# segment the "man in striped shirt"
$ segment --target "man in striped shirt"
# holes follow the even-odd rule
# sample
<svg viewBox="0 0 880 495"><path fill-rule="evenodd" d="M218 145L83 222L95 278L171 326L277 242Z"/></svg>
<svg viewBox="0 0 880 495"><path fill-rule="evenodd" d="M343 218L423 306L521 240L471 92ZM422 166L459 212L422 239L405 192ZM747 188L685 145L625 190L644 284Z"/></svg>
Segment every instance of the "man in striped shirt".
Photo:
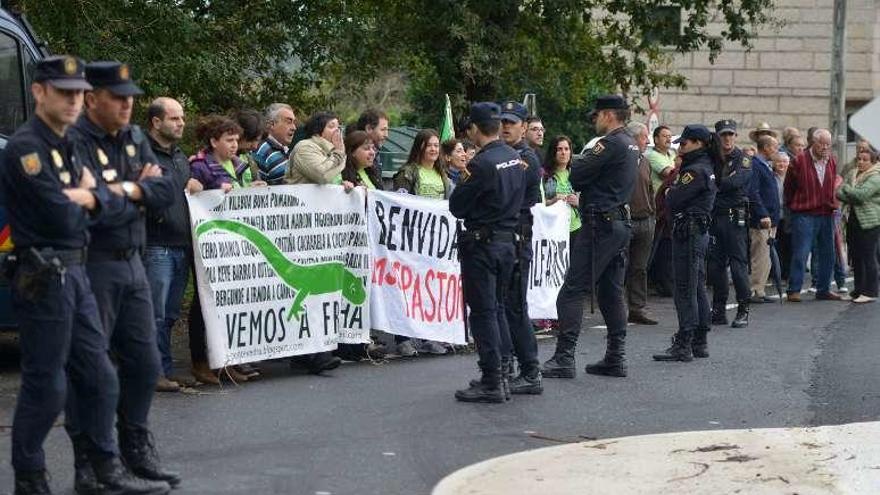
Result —
<svg viewBox="0 0 880 495"><path fill-rule="evenodd" d="M271 185L282 185L287 171L290 150L289 146L292 141L296 127L295 114L291 106L283 103L272 103L265 112L266 122L266 137L257 149L253 152L253 156L258 165L260 173L260 179Z"/></svg>

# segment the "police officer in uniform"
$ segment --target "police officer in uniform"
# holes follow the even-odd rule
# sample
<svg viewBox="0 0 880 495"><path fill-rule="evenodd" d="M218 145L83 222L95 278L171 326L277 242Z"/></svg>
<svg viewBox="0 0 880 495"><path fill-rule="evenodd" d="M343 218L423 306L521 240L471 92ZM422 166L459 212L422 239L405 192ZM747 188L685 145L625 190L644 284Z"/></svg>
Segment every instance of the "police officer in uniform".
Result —
<svg viewBox="0 0 880 495"><path fill-rule="evenodd" d="M520 374L510 381L510 393L538 395L543 392L535 334L529 318L527 302L528 283L532 258L532 237L533 217L530 208L541 201L540 182L541 165L539 157L524 138L528 111L524 105L509 100L502 105L501 121L502 125L501 137L504 142L516 150L526 167L525 172L526 181L524 198L520 209L516 248L516 259L505 306L513 349L502 349L503 372L512 374L513 370L505 369L504 360L512 365L513 360L511 355L513 351L520 366Z"/></svg>
<svg viewBox="0 0 880 495"><path fill-rule="evenodd" d="M712 313L712 324L727 325L726 308L728 293L727 268L729 264L738 304L737 312L731 326L737 328L748 327L750 290L748 248L748 193L751 176L751 159L735 146L736 136L736 122L732 120L720 120L715 125L716 132L719 137L725 162L718 180L718 190L712 215L708 261L708 280L713 290Z"/></svg>
<svg viewBox="0 0 880 495"><path fill-rule="evenodd" d="M31 88L36 103L35 116L18 129L7 144L0 173L0 188L9 217L15 251L7 260L6 273L11 279L12 302L18 319L21 354L21 386L13 419L12 452L16 495L51 493L46 477L45 457L42 445L65 402L65 393L75 391L79 398L77 405L81 418L81 436L88 445L88 460L100 482L119 493L166 493L169 487L164 483L156 484L165 491L144 491L148 484L130 476L121 465L113 436L113 418L119 391L119 383L109 358L96 302L84 265L89 237L88 225L102 214L105 195L97 191L94 177L73 158L66 131L79 114L83 101L83 91L91 88L84 78L82 60L68 56L52 56L37 63Z"/></svg>
<svg viewBox="0 0 880 495"><path fill-rule="evenodd" d="M706 256L709 240L708 232L713 204L717 190L715 178L723 163L717 140L704 125L688 125L676 142L680 143L679 152L682 156L682 165L677 179L667 192L666 203L672 217L673 237L674 302L680 326L673 338L672 346L662 353L654 355L653 359L659 361L692 361L693 357L708 357L707 342L710 321L708 296L704 281Z"/></svg>
<svg viewBox="0 0 880 495"><path fill-rule="evenodd" d="M570 266L557 299L559 331L555 353L542 367L543 376L549 378L574 378L576 374L574 354L582 323L585 301L588 297L592 300L594 290L607 327L607 346L604 359L586 367L586 373L622 377L627 375L624 350L627 320L624 292L626 256L631 235L631 227L627 205L635 184L640 151L630 134L624 128L630 114L628 103L619 95L607 95L598 97L592 114L597 132L604 135L588 153L573 162L570 177L573 188L581 193L579 208L584 225L579 231L572 247Z"/></svg>
<svg viewBox="0 0 880 495"><path fill-rule="evenodd" d="M516 260L515 249L516 232L526 184L524 167L518 153L499 139L500 107L494 103L475 103L471 108L467 123L468 136L480 149L463 173L462 179L451 195L449 202L452 214L463 221L466 230L459 233L458 241L465 301L470 307L470 326L479 356L478 364L482 374L480 380L471 383L469 388L457 391L454 395L458 401L498 403L504 402L505 396L502 380L501 359L504 346L502 339L509 336L505 307L505 295L509 287L512 269Z"/></svg>
<svg viewBox="0 0 880 495"><path fill-rule="evenodd" d="M133 473L144 479L164 481L174 487L181 481L178 474L164 470L159 463L148 427L148 415L157 380L161 373L150 289L142 260L146 237L145 224L146 211L164 209L173 202L174 182L170 172L164 174L145 134L140 128L129 124L134 96L143 93L132 80L128 65L117 62L91 62L86 67L86 77L94 89L85 94L86 110L72 129L77 155L111 194L102 218L90 228L93 240L88 253L87 270L99 305L101 318L111 350L117 358L120 387L117 427L122 458ZM75 443L83 417L68 414L67 429ZM82 463L77 462L77 480L85 492L92 479ZM75 450L75 461L81 458Z"/></svg>

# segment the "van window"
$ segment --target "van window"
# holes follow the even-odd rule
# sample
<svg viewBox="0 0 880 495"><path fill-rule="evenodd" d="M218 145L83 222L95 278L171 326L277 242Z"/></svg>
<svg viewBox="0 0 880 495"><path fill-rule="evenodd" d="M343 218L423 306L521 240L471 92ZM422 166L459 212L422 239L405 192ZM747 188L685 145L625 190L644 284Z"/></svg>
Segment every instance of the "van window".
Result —
<svg viewBox="0 0 880 495"><path fill-rule="evenodd" d="M15 39L6 33L0 31L0 134L8 136L12 134L16 128L26 120L26 104L23 87L19 44Z"/></svg>

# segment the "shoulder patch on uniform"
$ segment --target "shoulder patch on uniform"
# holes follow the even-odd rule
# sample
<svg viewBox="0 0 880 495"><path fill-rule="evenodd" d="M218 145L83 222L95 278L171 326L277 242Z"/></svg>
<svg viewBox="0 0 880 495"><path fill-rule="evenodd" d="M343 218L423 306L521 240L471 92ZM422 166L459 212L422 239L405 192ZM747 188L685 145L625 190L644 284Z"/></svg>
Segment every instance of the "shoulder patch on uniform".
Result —
<svg viewBox="0 0 880 495"><path fill-rule="evenodd" d="M679 182L682 184L686 185L693 181L694 179L694 175L690 172L686 172L679 176Z"/></svg>
<svg viewBox="0 0 880 495"><path fill-rule="evenodd" d="M743 168L747 169L751 167L752 161L752 159L750 157L746 156L743 158L742 164Z"/></svg>
<svg viewBox="0 0 880 495"><path fill-rule="evenodd" d="M605 149L604 144L603 146L601 142L597 142L591 150L591 151L594 155L598 155L602 153Z"/></svg>
<svg viewBox="0 0 880 495"><path fill-rule="evenodd" d="M39 174L41 170L42 166L40 158L37 152L33 152L35 153L30 153L21 157L20 160L23 169L26 174L31 176L35 176Z"/></svg>

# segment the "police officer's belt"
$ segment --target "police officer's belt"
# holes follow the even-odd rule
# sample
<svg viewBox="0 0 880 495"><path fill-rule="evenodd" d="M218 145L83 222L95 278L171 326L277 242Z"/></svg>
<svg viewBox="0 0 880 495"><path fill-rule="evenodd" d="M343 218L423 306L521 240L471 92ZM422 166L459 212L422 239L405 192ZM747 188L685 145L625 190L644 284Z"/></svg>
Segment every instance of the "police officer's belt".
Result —
<svg viewBox="0 0 880 495"><path fill-rule="evenodd" d="M741 212L745 209L745 206L739 206L731 208L717 208L713 209L712 216L726 216L734 214L737 214Z"/></svg>
<svg viewBox="0 0 880 495"><path fill-rule="evenodd" d="M587 214L584 219L589 223L593 218L597 221L603 221L607 222L616 221L628 221L630 218L629 209L627 205L622 205L618 207L607 211L587 210Z"/></svg>
<svg viewBox="0 0 880 495"><path fill-rule="evenodd" d="M513 231L495 230L487 227L483 227L478 229L463 231L459 234L460 241L468 242L472 241L483 242L512 242L516 240L516 235Z"/></svg>
<svg viewBox="0 0 880 495"><path fill-rule="evenodd" d="M137 248L126 248L128 249L104 250L93 249L88 252L88 262L94 262L121 261L129 260L136 256L141 250Z"/></svg>
<svg viewBox="0 0 880 495"><path fill-rule="evenodd" d="M87 252L86 248L73 250L62 250L51 248L33 248L33 250L29 249L17 249L15 252L16 257L22 261L38 264L42 264L56 258L65 266L79 265L85 263Z"/></svg>

